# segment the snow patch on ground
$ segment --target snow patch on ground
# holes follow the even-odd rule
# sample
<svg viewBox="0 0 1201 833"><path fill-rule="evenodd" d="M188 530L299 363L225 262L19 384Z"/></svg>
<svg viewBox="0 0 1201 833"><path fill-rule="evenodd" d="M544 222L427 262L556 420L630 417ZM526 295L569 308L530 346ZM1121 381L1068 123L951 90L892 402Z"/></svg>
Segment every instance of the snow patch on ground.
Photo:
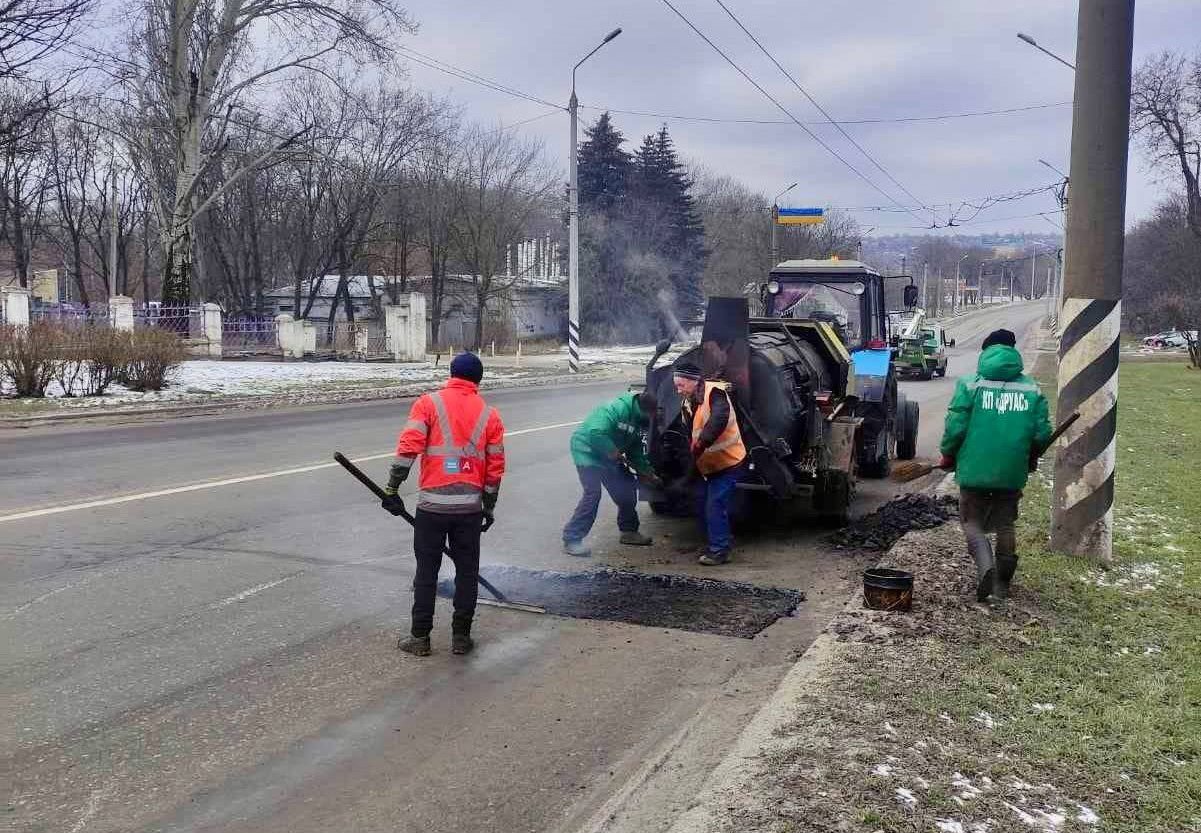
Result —
<svg viewBox="0 0 1201 833"><path fill-rule="evenodd" d="M904 788L896 788L895 793L896 799L906 807L913 808L917 806L918 800L911 790Z"/></svg>
<svg viewBox="0 0 1201 833"><path fill-rule="evenodd" d="M1099 587L1115 588L1130 593L1141 593L1155 590L1168 578L1165 574L1172 568L1144 561L1120 565L1110 571L1094 571L1083 576L1082 580L1092 583Z"/></svg>
<svg viewBox="0 0 1201 833"><path fill-rule="evenodd" d="M980 711L970 719L990 730L994 729L1001 722L996 719L988 711Z"/></svg>
<svg viewBox="0 0 1201 833"><path fill-rule="evenodd" d="M150 403L203 401L217 396L265 396L286 394L327 392L342 386L361 389L440 384L449 376L446 363L419 362L415 363L317 362L285 362L190 360L182 363L168 376L168 385L161 391L136 392L114 384L104 396L63 398L63 390L55 381L47 390L47 397L62 399L63 406L79 408ZM499 379L510 380L531 375L529 371L507 368L487 368L484 385Z"/></svg>

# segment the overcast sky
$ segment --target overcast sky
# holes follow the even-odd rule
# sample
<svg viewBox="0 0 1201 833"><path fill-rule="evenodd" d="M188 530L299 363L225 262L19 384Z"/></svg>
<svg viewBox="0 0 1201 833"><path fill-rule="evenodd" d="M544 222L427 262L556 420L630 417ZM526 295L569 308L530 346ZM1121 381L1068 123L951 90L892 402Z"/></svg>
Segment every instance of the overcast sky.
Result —
<svg viewBox="0 0 1201 833"><path fill-rule="evenodd" d="M787 118L681 21L661 0L462 0L407 0L421 31L403 45L540 98L567 103L572 65L617 25L625 31L580 68L577 88L582 107L665 113L669 118L614 114L615 123L634 143L666 121L681 154L771 195L795 181L800 183L782 204L843 207L896 206L793 125L691 122L678 116L779 121ZM1015 38L1020 30L1071 62L1076 48L1076 4L1051 0L849 0L821 3L779 0L726 0L726 5L819 103L838 120L910 118L1071 102L1073 71ZM1068 170L1071 106L1052 106L1011 114L922 122L857 125L844 128L893 176L924 204L947 203L1040 187L1058 178L1037 159ZM549 114L514 129L544 138L549 152L566 167L569 129L567 115L409 63L415 85L450 95L477 121L510 123ZM672 0L675 6L802 122L820 122L822 117L712 0ZM1195 0L1139 0L1136 19L1135 62L1163 49L1201 51L1201 4ZM988 208L961 231L1053 230L1046 218L1025 216L1059 208L1050 192ZM915 203L828 124L812 129L865 176L906 206ZM1164 187L1132 147L1127 217L1134 220L1147 213ZM909 213L865 211L853 215L877 234L902 233L923 224ZM584 108L580 122L594 122L598 111Z"/></svg>

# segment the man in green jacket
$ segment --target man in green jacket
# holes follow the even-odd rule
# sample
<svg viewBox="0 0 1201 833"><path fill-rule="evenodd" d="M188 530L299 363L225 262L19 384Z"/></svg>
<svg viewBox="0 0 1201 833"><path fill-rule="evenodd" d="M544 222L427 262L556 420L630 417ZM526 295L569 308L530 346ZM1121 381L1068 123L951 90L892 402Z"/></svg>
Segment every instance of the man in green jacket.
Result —
<svg viewBox="0 0 1201 833"><path fill-rule="evenodd" d="M1004 600L1018 563L1014 527L1023 490L1052 434L1047 402L1036 383L1023 373L1023 362L1011 330L996 330L984 340L976 375L959 378L947 413L941 447L941 468L954 468L961 492L960 513L967 544L977 568L977 599L984 602L990 594ZM996 532L996 560L987 535Z"/></svg>
<svg viewBox="0 0 1201 833"><path fill-rule="evenodd" d="M637 511L637 477L656 479L643 447L643 434L657 405L654 395L648 392L638 394L626 393L592 411L571 437L570 449L583 490L583 495L563 531L564 551L573 556L588 557L591 551L582 543L596 520L603 485L617 506L621 544L649 546L653 539L640 533Z"/></svg>

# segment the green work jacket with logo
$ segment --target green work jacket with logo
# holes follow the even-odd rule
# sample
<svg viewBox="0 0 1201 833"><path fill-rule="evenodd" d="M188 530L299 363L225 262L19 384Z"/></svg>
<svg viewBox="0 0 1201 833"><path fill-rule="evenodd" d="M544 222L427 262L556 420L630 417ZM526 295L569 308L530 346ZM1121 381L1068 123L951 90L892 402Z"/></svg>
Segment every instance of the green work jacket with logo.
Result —
<svg viewBox="0 0 1201 833"><path fill-rule="evenodd" d="M1014 348L1003 345L992 345L981 353L976 374L958 379L946 418L940 453L955 458L956 477L961 487L986 490L1022 490L1027 483L1031 452L1042 452L1052 433L1047 402L1034 381L1023 373L1021 354Z"/></svg>
<svg viewBox="0 0 1201 833"><path fill-rule="evenodd" d="M599 467L612 464L618 455L624 455L639 473L649 472L651 467L643 446L643 433L649 423L637 401L636 393L626 393L594 409L572 435L570 448L574 464L579 467Z"/></svg>

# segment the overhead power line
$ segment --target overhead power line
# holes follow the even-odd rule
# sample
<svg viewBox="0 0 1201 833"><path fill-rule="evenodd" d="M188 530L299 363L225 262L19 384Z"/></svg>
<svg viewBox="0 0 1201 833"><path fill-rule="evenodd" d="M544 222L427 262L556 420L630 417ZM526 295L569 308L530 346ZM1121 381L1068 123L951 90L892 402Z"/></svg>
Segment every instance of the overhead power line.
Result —
<svg viewBox="0 0 1201 833"><path fill-rule="evenodd" d="M986 218L960 223L957 222L954 227L977 225L985 223L996 223L1022 219L1026 219L1039 217L1048 218L1064 213L1062 209L1035 213L1024 215L1020 215L996 218ZM917 230L929 230L929 226L913 226L885 225L876 228L904 229Z"/></svg>
<svg viewBox="0 0 1201 833"><path fill-rule="evenodd" d="M565 109L562 105L556 104L534 95L506 85L465 69L460 68L441 60L404 46L397 46L397 50L410 60L423 66L508 95L561 110Z"/></svg>
<svg viewBox="0 0 1201 833"><path fill-rule="evenodd" d="M842 127L826 110L795 78L742 22L723 0L714 0L742 31L793 85L822 115L832 125L870 162L895 185L908 196L924 208L925 204L905 186Z"/></svg>
<svg viewBox="0 0 1201 833"><path fill-rule="evenodd" d="M838 152L800 121L782 104L756 81L696 26L669 0L660 0L678 17L779 110L823 148L872 188L900 207L904 207L893 195L884 190L843 157ZM924 221L923 217L915 212L909 211L917 218Z"/></svg>
<svg viewBox="0 0 1201 833"><path fill-rule="evenodd" d="M806 126L815 127L830 124L851 126L858 125L932 122L977 117L1011 114L1073 105L1070 101L1009 108L924 116L853 119L839 119L834 121L806 122ZM674 120L726 124L770 125L792 125L793 121L780 119L753 119L688 115L632 110L601 106L580 105L581 109L586 109L601 112Z"/></svg>

